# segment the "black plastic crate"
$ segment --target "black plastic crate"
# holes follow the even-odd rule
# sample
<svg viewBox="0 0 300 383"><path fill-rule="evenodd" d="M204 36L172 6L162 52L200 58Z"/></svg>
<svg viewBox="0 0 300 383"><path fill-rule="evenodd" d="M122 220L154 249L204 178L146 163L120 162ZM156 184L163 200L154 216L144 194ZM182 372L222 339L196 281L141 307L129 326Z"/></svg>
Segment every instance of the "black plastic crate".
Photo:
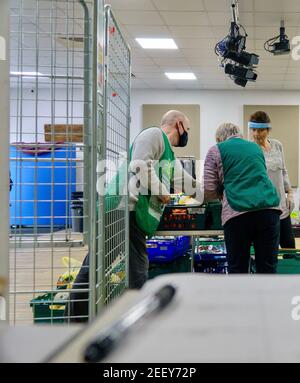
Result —
<svg viewBox="0 0 300 383"><path fill-rule="evenodd" d="M197 208L182 206L167 206L162 217L159 225L157 231L179 230L205 230L205 207L197 207Z"/></svg>

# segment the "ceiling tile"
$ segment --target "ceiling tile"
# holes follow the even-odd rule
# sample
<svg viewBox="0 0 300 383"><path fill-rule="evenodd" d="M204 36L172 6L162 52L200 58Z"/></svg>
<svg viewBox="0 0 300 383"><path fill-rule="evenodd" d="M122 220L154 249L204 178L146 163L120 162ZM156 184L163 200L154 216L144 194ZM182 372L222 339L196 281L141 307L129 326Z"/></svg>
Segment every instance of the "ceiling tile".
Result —
<svg viewBox="0 0 300 383"><path fill-rule="evenodd" d="M155 10L155 9L151 1L152 0L106 0L105 3L112 5L112 9L119 10Z"/></svg>
<svg viewBox="0 0 300 383"><path fill-rule="evenodd" d="M159 66L155 65L150 66L142 65L135 65L133 68L133 72L136 73L146 73L144 72L153 73L159 73L161 72L161 68Z"/></svg>
<svg viewBox="0 0 300 383"><path fill-rule="evenodd" d="M271 81L275 82L282 81L285 79L285 74L278 74L262 73L258 73L258 77L259 81Z"/></svg>
<svg viewBox="0 0 300 383"><path fill-rule="evenodd" d="M272 74L285 74L287 71L287 66L277 67L269 67L259 66L258 68L258 72L261 74L265 73Z"/></svg>
<svg viewBox="0 0 300 383"><path fill-rule="evenodd" d="M299 82L291 81L284 81L283 86L285 90L300 90L300 80Z"/></svg>
<svg viewBox="0 0 300 383"><path fill-rule="evenodd" d="M190 66L186 64L184 65L177 65L179 66L173 65L174 64L170 62L166 65L162 65L159 67L162 72L162 73L169 72L184 73L189 72L193 72Z"/></svg>
<svg viewBox="0 0 300 383"><path fill-rule="evenodd" d="M246 28L253 26L254 26L254 17L253 13L247 12L240 12L239 22Z"/></svg>
<svg viewBox="0 0 300 383"><path fill-rule="evenodd" d="M300 12L300 2L296 0L255 0L254 6L255 11L272 12Z"/></svg>
<svg viewBox="0 0 300 383"><path fill-rule="evenodd" d="M154 79L148 80L144 80L148 87L154 89L173 89L175 88L175 84L174 82L169 80L167 78L164 80L152 80Z"/></svg>
<svg viewBox="0 0 300 383"><path fill-rule="evenodd" d="M212 39L214 36L212 31L210 27L206 27L202 26L203 27L182 26L170 26L169 28L172 34L175 38L192 38L190 39L197 38L208 38Z"/></svg>
<svg viewBox="0 0 300 383"><path fill-rule="evenodd" d="M296 74L295 73L293 74L288 74L290 73L286 74L284 80L287 81L294 81L299 82L300 80L300 73Z"/></svg>
<svg viewBox="0 0 300 383"><path fill-rule="evenodd" d="M172 65L173 66L182 66L189 65L187 59L185 58L177 58L172 61L169 59L171 58L162 58L154 57L153 59L154 63L160 66L166 66L170 65L170 62Z"/></svg>
<svg viewBox="0 0 300 383"><path fill-rule="evenodd" d="M229 1L219 0L204 0L205 9L208 11L218 11L225 12L229 10L230 10L230 3Z"/></svg>
<svg viewBox="0 0 300 383"><path fill-rule="evenodd" d="M150 72L146 73L135 73L137 79L147 80L151 79L156 80L162 79L165 80L166 78L165 74L162 70L161 72L154 73Z"/></svg>
<svg viewBox="0 0 300 383"><path fill-rule="evenodd" d="M148 57L151 57L152 59L156 58L169 59L170 61L171 62L176 59L185 57L182 51L182 50L177 49L179 50L147 50Z"/></svg>
<svg viewBox="0 0 300 383"><path fill-rule="evenodd" d="M229 31L231 20L232 20L232 16L230 12L210 12L209 11L208 16L213 26L226 26ZM253 13L247 12L240 12L239 19L240 23L245 27L252 26L254 25L254 20Z"/></svg>
<svg viewBox="0 0 300 383"><path fill-rule="evenodd" d="M218 65L214 66L206 66L202 65L200 66L191 66L191 70L195 73L205 74L212 75L216 74L214 75L222 74L224 73L224 69L219 67Z"/></svg>
<svg viewBox="0 0 300 383"><path fill-rule="evenodd" d="M202 83L196 80L197 81L176 81L175 84L175 88L178 90L198 90L202 88L203 87Z"/></svg>
<svg viewBox="0 0 300 383"><path fill-rule="evenodd" d="M289 74L297 74L295 75L299 74L299 66L298 68L296 67L287 66L289 67L286 69L286 73ZM300 66L300 63L299 64Z"/></svg>
<svg viewBox="0 0 300 383"><path fill-rule="evenodd" d="M204 53L203 49L181 49L181 50L183 54L186 58L203 58L204 54ZM209 59L213 58L216 59L217 57L214 51L214 45L212 45L212 46L205 50L205 58L209 58Z"/></svg>
<svg viewBox="0 0 300 383"><path fill-rule="evenodd" d="M119 22L126 25L150 25L154 26L159 25L164 25L164 22L160 16L158 12L152 11L116 11L116 16Z"/></svg>
<svg viewBox="0 0 300 383"><path fill-rule="evenodd" d="M212 26L228 26L227 30L228 29L229 30L231 20L231 16L230 12L208 12L208 16Z"/></svg>
<svg viewBox="0 0 300 383"><path fill-rule="evenodd" d="M153 0L154 5L155 5L158 10L168 10L173 11L177 10L182 11L203 11L204 9L203 0L190 0L186 1L180 0Z"/></svg>
<svg viewBox="0 0 300 383"><path fill-rule="evenodd" d="M191 66L197 66L202 65L207 66L211 65L214 66L218 66L217 56L216 58L213 58L209 59L204 56L201 58L187 58L187 60Z"/></svg>
<svg viewBox="0 0 300 383"><path fill-rule="evenodd" d="M257 27L273 27L274 29L274 36L278 34L279 34L280 22L283 19L285 22L285 26L288 27L297 27L299 22L299 14L297 13L276 13L265 12L261 13L255 13L254 16L254 25Z"/></svg>
<svg viewBox="0 0 300 383"><path fill-rule="evenodd" d="M131 46L132 59L133 58L147 58L149 57L147 53L147 50L142 49L144 48L138 47L136 48Z"/></svg>
<svg viewBox="0 0 300 383"><path fill-rule="evenodd" d="M138 57L133 56L132 61L132 65L143 66L143 65L148 66L154 65L154 63L152 59L147 57L144 58Z"/></svg>
<svg viewBox="0 0 300 383"><path fill-rule="evenodd" d="M197 77L200 80L204 82L212 81L213 82L220 81L224 81L225 78L226 80L227 75L223 72L224 73L220 72L220 73L214 75L212 74L208 75L208 74L195 73Z"/></svg>
<svg viewBox="0 0 300 383"><path fill-rule="evenodd" d="M290 60L288 66L289 64L289 69L292 68L298 69L299 72L300 70L300 62L295 60Z"/></svg>
<svg viewBox="0 0 300 383"><path fill-rule="evenodd" d="M202 49L206 48L210 49L215 46L216 42L216 40L214 39L178 39L177 37L176 41L177 45L179 48L190 49Z"/></svg>
<svg viewBox="0 0 300 383"><path fill-rule="evenodd" d="M263 60L270 60L272 59L277 61L278 63L279 59L281 61L288 61L289 59L289 55L283 55L275 56L271 53L266 51L267 50L261 49L257 49L256 48L255 53L260 56L260 62Z"/></svg>
<svg viewBox="0 0 300 383"><path fill-rule="evenodd" d="M264 45L266 41L266 39L254 39L256 40L252 40L254 41L254 45L255 49L260 49L258 50L264 49Z"/></svg>
<svg viewBox="0 0 300 383"><path fill-rule="evenodd" d="M160 12L160 14L163 19L168 25L181 26L205 26L210 25L210 22L209 22L207 13L203 12Z"/></svg>
<svg viewBox="0 0 300 383"><path fill-rule="evenodd" d="M172 37L170 32L166 26L153 26L133 25L128 25L126 28L130 34L133 38L139 37L140 38L168 38Z"/></svg>
<svg viewBox="0 0 300 383"><path fill-rule="evenodd" d="M254 36L256 39L265 40L265 41L271 38L275 37L279 34L279 30L273 27L255 27L254 30ZM296 33L297 29L292 27L287 27L286 29L286 33L290 38L296 35Z"/></svg>
<svg viewBox="0 0 300 383"><path fill-rule="evenodd" d="M242 91L246 90L237 86L226 76L214 51L215 44L229 33L231 17L230 0L106 0L111 4L125 39L131 47L132 57L132 71L138 77L132 80L132 88L173 89L233 89ZM260 62L257 69L259 77L257 83L248 83L246 89L252 90L279 89L289 89L300 90L300 61L294 61L291 54L283 56L274 56L263 49L266 40L277 35L281 18L285 19L287 36L292 40L294 36L300 35L300 0L240 0L239 5L240 21L245 27L248 34L246 50L260 55ZM51 54L49 50L52 40L50 32L54 26L57 33L65 34L69 31L77 35L83 35L82 7L78 4L68 9L68 1L58 2L60 12L56 12L55 25L51 26L49 0L39 0L39 31L49 32L39 34L39 69L47 74L50 70ZM36 0L23 0L26 6L24 10L24 31L22 41L27 50L23 51L23 67L33 70L36 66L36 44L32 34L38 29L35 24L36 12L35 6ZM174 37L179 49L174 51L150 50L143 50L136 41L136 37ZM11 36L11 66L17 68L18 58L19 21L17 16L13 16L11 26L12 31ZM163 74L167 72L194 72L199 81L169 82ZM67 57L66 47L56 44L58 54L54 64L64 67L56 70L66 71ZM79 73L82 72L83 55L82 47L71 53ZM11 0L14 15L18 15L17 1ZM78 18L73 28L73 17Z"/></svg>
<svg viewBox="0 0 300 383"><path fill-rule="evenodd" d="M244 1L244 0L239 2L239 12L253 12L254 10L254 0L248 0Z"/></svg>
<svg viewBox="0 0 300 383"><path fill-rule="evenodd" d="M148 86L143 80L137 79L132 79L131 84L132 88L135 89L147 89L148 87Z"/></svg>
<svg viewBox="0 0 300 383"><path fill-rule="evenodd" d="M276 12L283 12L284 8L283 7L283 3L286 1L278 0L263 0L265 1L259 0L255 0L254 3L254 9L257 13L257 11L262 12L271 12L269 11Z"/></svg>

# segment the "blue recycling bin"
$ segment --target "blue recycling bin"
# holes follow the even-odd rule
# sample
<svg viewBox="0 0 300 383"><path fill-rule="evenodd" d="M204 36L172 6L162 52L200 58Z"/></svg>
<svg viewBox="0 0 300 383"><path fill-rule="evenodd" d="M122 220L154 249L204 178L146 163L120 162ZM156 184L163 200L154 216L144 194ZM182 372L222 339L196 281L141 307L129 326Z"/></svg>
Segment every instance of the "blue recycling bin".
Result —
<svg viewBox="0 0 300 383"><path fill-rule="evenodd" d="M26 151L22 151L12 144L10 147L10 166L11 178L13 182L13 187L10 193L10 224L17 226L61 226L70 225L70 209L71 193L76 190L76 146L59 146L52 151L44 152L34 155Z"/></svg>

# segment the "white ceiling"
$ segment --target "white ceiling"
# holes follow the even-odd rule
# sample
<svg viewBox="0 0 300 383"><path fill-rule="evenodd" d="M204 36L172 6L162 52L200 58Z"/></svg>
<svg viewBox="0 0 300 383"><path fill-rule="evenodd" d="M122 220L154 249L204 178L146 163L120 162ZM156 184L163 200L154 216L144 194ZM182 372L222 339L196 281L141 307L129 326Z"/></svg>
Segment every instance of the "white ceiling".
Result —
<svg viewBox="0 0 300 383"><path fill-rule="evenodd" d="M242 89L237 86L224 74L224 70L218 67L217 57L214 53L215 43L228 34L231 19L230 6L231 0L109 0L122 31L132 50L133 67L132 71L136 77L132 82L133 88L176 89ZM284 18L286 26L286 32L290 40L295 36L300 34L300 0L239 0L240 21L248 32L247 51L261 55L258 70L259 77L256 83L249 82L246 89L252 89L271 90L275 89L288 90L300 90L300 61L293 61L291 54L275 57L269 53L264 51L263 45L266 40L279 34L280 19ZM178 46L178 51L143 50L134 39L138 37L158 37L173 38ZM164 72L195 72L198 81L171 81L166 78Z"/></svg>
<svg viewBox="0 0 300 383"><path fill-rule="evenodd" d="M131 47L133 64L132 71L136 77L132 81L133 88L160 89L232 89L241 90L224 73L223 69L218 67L218 60L214 52L215 43L228 34L231 19L230 0L107 0L111 5L125 37ZM51 39L51 35L83 37L83 10L78 1L56 0L11 0L11 48L12 70L24 70L33 71L37 69L43 73L51 73L55 75L65 75L67 67L68 76L83 76L83 55L82 48L76 48L69 45L68 49L55 39ZM300 90L300 61L294 61L291 55L275 57L263 50L263 45L266 40L278 34L280 21L283 17L286 24L286 31L290 39L300 34L300 0L239 0L240 21L245 27L248 34L247 51L261 55L258 70L259 77L256 83L249 82L246 89L280 90ZM142 49L135 40L136 37L173 37L179 48L175 51L147 50ZM176 81L167 79L164 73L173 71L180 72L194 72L198 81ZM93 0L85 0L90 6ZM20 15L20 4L24 6ZM38 2L39 8L35 8Z"/></svg>

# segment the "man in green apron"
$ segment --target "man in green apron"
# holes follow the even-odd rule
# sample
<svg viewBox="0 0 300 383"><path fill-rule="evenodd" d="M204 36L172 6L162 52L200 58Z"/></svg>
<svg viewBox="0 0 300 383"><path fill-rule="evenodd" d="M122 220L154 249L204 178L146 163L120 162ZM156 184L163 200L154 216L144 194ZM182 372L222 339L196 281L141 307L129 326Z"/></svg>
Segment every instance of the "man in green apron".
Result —
<svg viewBox="0 0 300 383"><path fill-rule="evenodd" d="M279 219L281 212L279 206L280 200L276 190L268 176L263 152L257 144L244 140L238 127L230 123L225 123L220 126L216 134L217 145L211 148L206 156L204 168L204 177L205 199L210 200L218 198L222 200L222 221L225 236L229 273L249 273L250 246L253 242L255 252L256 268L258 273L275 273L276 269L279 240Z"/></svg>
<svg viewBox="0 0 300 383"><path fill-rule="evenodd" d="M201 204L203 200L203 192L202 185L191 177L188 173L183 170L180 161L176 160L172 147L183 147L187 145L190 122L184 114L178 111L171 110L163 116L160 127L151 127L144 130L136 137L131 148L130 177L129 181L130 235L129 266L129 288L141 288L147 279L148 275L148 259L146 249L146 235L150 237L154 235L160 221L165 205L170 201L170 188L171 184L183 186L180 190L176 187L176 191L182 191L189 195L194 195Z"/></svg>
<svg viewBox="0 0 300 383"><path fill-rule="evenodd" d="M130 216L129 272L129 288L137 289L141 288L148 278L148 258L146 248L146 236L154 236L165 206L170 201L170 189L171 183L176 191L185 191L187 195L193 195L201 204L203 200L203 187L184 170L179 160L176 160L172 147L183 147L187 145L190 122L184 114L178 111L169 111L163 116L160 127L151 127L144 130L137 136L132 145L130 151L129 186L128 184ZM87 289L89 285L89 257L87 254L80 271L75 281L66 313L66 317L71 317L71 322L84 322L88 320L88 292L76 292L76 289ZM124 163L120 168L106 190L105 207L106 211L117 209L122 202L122 196L115 191L124 188L123 182L127 164Z"/></svg>

